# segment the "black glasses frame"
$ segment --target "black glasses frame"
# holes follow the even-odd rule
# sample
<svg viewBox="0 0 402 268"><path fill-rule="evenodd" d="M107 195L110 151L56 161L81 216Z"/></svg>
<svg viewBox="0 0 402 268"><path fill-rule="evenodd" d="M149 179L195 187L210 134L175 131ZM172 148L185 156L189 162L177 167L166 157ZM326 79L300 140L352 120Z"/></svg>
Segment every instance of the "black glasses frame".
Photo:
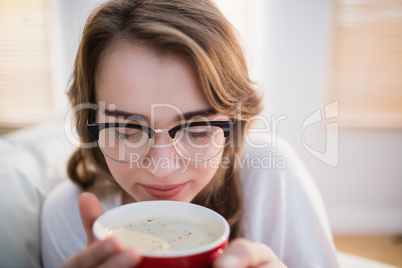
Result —
<svg viewBox="0 0 402 268"><path fill-rule="evenodd" d="M138 129L143 131L147 134L150 139L158 132L153 129L145 126L135 124L121 123L88 123L87 126L87 130L92 136L95 140L99 140L99 134L103 129L115 127L127 128ZM178 131L182 129L187 127L206 126L211 126L220 127L224 132L224 137L227 137L233 129L235 125L235 122L229 121L203 121L199 122L192 122L179 125L174 127L167 131L170 137L173 139Z"/></svg>

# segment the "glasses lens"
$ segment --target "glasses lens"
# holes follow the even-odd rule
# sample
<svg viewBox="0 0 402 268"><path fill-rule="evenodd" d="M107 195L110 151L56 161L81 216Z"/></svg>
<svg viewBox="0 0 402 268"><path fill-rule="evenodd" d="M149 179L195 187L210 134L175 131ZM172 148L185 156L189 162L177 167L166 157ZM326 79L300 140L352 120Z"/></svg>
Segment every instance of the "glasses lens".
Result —
<svg viewBox="0 0 402 268"><path fill-rule="evenodd" d="M144 156L147 152L149 148L150 140L146 132L142 131L141 129L137 129L120 127L110 127L102 130L99 134L99 138L98 142L99 146L105 155L114 160L124 162L133 162L138 160Z"/></svg>
<svg viewBox="0 0 402 268"><path fill-rule="evenodd" d="M183 158L189 159L193 161L200 162L205 161L219 154L225 144L225 139L223 130L219 127L209 125L205 126L201 126L187 127L183 128L177 132L174 140L174 144L176 149Z"/></svg>

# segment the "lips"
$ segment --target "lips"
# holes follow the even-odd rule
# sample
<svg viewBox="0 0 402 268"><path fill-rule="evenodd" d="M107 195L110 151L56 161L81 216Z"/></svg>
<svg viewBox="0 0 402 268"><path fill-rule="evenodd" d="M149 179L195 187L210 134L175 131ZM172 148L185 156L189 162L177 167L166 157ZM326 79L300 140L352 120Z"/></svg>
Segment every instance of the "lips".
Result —
<svg viewBox="0 0 402 268"><path fill-rule="evenodd" d="M149 194L155 198L160 199L170 199L176 196L180 193L187 183L182 183L184 184L160 185L145 185L141 184L145 191Z"/></svg>

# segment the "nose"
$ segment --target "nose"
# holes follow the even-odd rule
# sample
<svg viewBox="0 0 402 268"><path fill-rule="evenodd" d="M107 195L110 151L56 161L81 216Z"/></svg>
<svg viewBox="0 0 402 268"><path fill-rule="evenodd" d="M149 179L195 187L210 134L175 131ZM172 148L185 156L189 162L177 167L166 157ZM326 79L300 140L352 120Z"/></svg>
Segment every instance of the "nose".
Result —
<svg viewBox="0 0 402 268"><path fill-rule="evenodd" d="M166 177L178 170L182 168L182 158L178 154L173 145L172 140L168 134L169 133L157 133L152 140L151 147L146 157L148 164L145 168L155 176L161 178Z"/></svg>

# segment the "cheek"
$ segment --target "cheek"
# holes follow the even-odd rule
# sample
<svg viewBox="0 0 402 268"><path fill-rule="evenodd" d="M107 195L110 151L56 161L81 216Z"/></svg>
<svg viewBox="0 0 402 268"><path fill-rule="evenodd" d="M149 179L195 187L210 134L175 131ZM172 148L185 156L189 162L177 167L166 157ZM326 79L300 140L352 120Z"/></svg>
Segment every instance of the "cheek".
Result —
<svg viewBox="0 0 402 268"><path fill-rule="evenodd" d="M221 165L220 164L221 156L217 156L217 157L209 161L203 162L194 162L190 165L189 166L189 173L193 175L195 180L199 182L199 186L201 183L203 188L204 187L211 181Z"/></svg>
<svg viewBox="0 0 402 268"><path fill-rule="evenodd" d="M128 178L132 179L133 174L135 174L134 169L135 171L135 165L130 165L130 163L120 163L107 158L106 157L106 162L111 173L113 177L120 186L122 186L126 183L124 182L129 180L126 179Z"/></svg>

